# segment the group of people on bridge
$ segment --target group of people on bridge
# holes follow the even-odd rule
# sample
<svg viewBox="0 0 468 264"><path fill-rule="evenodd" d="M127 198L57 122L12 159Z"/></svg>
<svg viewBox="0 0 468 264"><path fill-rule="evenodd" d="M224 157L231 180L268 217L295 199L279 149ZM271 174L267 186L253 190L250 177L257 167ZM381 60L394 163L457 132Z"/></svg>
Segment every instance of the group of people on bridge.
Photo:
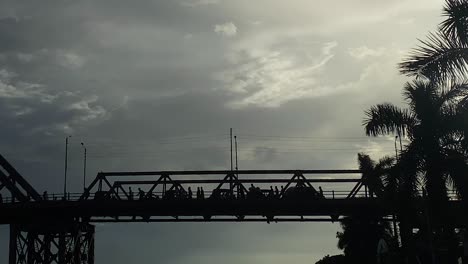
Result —
<svg viewBox="0 0 468 264"><path fill-rule="evenodd" d="M320 186L317 192L313 187L303 186L296 186L285 189L284 186L280 186L280 188L271 186L269 189L261 189L260 187L252 185L247 189L242 186L235 186L228 189L217 188L212 191L210 196L206 197L203 187L198 187L194 198L191 186L186 190L180 186L174 186L168 190L162 192L161 197L155 192L150 191L146 192L140 188L138 188L138 200L158 199L167 200L174 200L195 199L199 200L208 199L224 200L245 199L253 200L254 199L278 199L287 197L296 198L324 198L323 191ZM135 195L131 187L128 187L128 191L126 194L127 200L135 200Z"/></svg>
<svg viewBox="0 0 468 264"><path fill-rule="evenodd" d="M168 190L161 192L161 197L155 192L150 191L146 192L140 188L137 189L138 200L149 200L153 199L174 200L195 199L199 200L208 199L224 200L247 199L251 200L266 199L295 198L324 198L323 191L320 186L317 192L313 187L299 186L290 187L286 189L282 186L278 187L279 186L272 186L268 189L262 189L259 187L252 184L248 189L241 185L235 186L228 189L220 188L216 188L212 191L210 196L206 197L203 187L198 187L194 198L191 187L188 187L186 191L182 186L173 186ZM123 197L113 191L99 191L94 194L94 199L97 200L107 197L111 199L120 199ZM135 194L130 186L128 188L128 192L124 192L127 199L130 200L136 200ZM49 195L45 190L42 195L43 200L45 201L49 200ZM0 192L0 203L5 202L2 195ZM57 196L52 200L56 200Z"/></svg>

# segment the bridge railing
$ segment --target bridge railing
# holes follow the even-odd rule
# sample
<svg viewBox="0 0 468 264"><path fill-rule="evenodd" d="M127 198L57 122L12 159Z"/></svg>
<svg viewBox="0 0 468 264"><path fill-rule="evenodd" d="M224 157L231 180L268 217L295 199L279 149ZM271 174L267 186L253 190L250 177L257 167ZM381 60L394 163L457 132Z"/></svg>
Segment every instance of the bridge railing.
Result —
<svg viewBox="0 0 468 264"><path fill-rule="evenodd" d="M43 201L64 201L62 200L71 201L79 201L83 193L67 193L66 197L63 193L54 193L46 195L48 196L44 197ZM330 190L328 191L323 191L324 198L329 199L344 199L348 195L348 191L336 190L338 191ZM5 197L0 203L10 203L21 202L11 197ZM164 193L160 191L158 192L153 192L154 196L163 197ZM90 193L89 200L93 200L98 197L96 197L96 193ZM205 198L209 198L212 195L213 191L206 191ZM360 191L358 195L363 197L365 195L364 191ZM141 200L137 195L133 200ZM191 198L196 199L193 195ZM128 199L122 199L127 201Z"/></svg>
<svg viewBox="0 0 468 264"><path fill-rule="evenodd" d="M62 193L56 193L48 194L44 196L42 201L37 201L35 202L57 201L80 201L83 193L68 193L65 195ZM348 195L349 191L339 190L327 190L323 192L323 198L328 199L346 199ZM11 203L21 203L25 201L20 201L11 197L4 197L0 202L8 204ZM459 198L455 190L449 190L448 193L449 200L458 200ZM353 198L372 198L364 190L357 192L357 195ZM154 197L162 198L164 197L164 193L160 191L155 191L157 192L153 192ZM90 193L88 199L90 200L101 199L95 193ZM132 200L147 200L147 197L142 198L137 195L131 199ZM212 189L205 193L205 198L209 198L213 193ZM418 197L422 197L424 192L420 191L417 194ZM130 200L128 197L123 196L121 200ZM193 194L189 199L198 199ZM269 198L266 195L265 198ZM31 202L34 202L32 199Z"/></svg>

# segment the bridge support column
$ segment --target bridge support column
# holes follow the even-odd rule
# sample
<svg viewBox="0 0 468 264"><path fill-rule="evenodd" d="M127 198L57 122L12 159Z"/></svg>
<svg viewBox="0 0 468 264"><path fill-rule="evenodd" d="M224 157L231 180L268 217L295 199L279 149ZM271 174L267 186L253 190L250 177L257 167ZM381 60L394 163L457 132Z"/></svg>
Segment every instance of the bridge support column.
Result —
<svg viewBox="0 0 468 264"><path fill-rule="evenodd" d="M73 223L69 224L57 223L49 223L51 224L29 225L10 225L10 239L9 264L94 264L94 226L87 223Z"/></svg>

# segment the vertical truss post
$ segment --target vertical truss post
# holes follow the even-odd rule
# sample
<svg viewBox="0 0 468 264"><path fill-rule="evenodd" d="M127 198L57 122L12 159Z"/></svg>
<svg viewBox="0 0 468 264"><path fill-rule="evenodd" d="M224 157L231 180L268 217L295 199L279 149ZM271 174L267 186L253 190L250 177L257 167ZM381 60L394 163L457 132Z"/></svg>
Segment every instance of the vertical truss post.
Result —
<svg viewBox="0 0 468 264"><path fill-rule="evenodd" d="M54 224L49 223L40 225L10 225L10 239L9 264L94 264L94 226L87 223Z"/></svg>
<svg viewBox="0 0 468 264"><path fill-rule="evenodd" d="M18 244L17 246L17 235L18 237L17 230L17 226L13 225L10 225L10 231L9 250L9 264L16 264L17 262L17 256L16 256Z"/></svg>

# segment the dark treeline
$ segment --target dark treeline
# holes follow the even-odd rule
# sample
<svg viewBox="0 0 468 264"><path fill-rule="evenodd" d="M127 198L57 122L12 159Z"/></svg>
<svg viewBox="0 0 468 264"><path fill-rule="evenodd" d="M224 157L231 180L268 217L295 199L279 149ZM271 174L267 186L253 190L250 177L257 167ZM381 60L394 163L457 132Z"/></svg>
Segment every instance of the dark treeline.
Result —
<svg viewBox="0 0 468 264"><path fill-rule="evenodd" d="M363 171L363 178L372 193L382 202L382 206L387 206L393 209L397 221L393 224L381 221L381 216L373 215L360 215L348 216L342 223L342 231L337 234L339 248L344 250L344 255L328 256L317 262L321 264L358 263L450 263L468 263L468 235L466 230L453 222L453 212L448 210L449 190L455 190L457 198L461 201L463 210L455 213L465 221L468 208L468 82L467 74L468 50L468 0L446 0L442 13L444 18L435 32L429 34L398 66L401 73L415 79L404 84L402 93L407 106L402 108L386 102L370 107L365 113L363 124L367 136L394 136L396 152L395 157L384 157L376 162L364 153L358 155L359 166ZM423 204L423 210L414 210L415 203Z"/></svg>

